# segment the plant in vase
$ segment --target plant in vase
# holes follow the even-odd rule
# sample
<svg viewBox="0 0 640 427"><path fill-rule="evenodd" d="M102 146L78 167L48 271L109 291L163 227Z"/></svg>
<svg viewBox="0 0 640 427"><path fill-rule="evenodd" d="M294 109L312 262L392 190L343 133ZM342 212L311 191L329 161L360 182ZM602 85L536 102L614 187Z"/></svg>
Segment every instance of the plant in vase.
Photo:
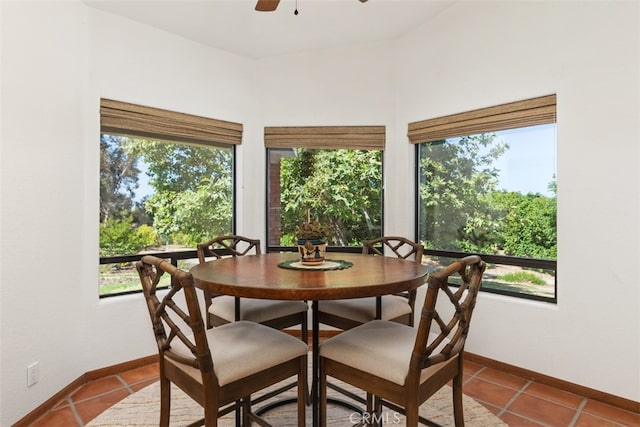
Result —
<svg viewBox="0 0 640 427"><path fill-rule="evenodd" d="M302 263L308 265L315 265L324 262L324 260L327 244L327 239L330 234L330 229L328 225L313 220L312 222L308 214L307 221L296 227L295 234L297 238L298 247Z"/></svg>

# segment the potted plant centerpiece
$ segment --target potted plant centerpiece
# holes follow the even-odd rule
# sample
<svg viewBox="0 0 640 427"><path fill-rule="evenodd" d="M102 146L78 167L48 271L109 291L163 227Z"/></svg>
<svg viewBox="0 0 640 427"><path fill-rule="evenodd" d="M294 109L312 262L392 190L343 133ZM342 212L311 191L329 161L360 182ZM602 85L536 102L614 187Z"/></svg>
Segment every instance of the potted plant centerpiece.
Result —
<svg viewBox="0 0 640 427"><path fill-rule="evenodd" d="M307 220L296 228L295 233L302 264L307 265L317 265L324 262L327 243L327 239L330 234L330 227L318 221L312 221L309 212L307 212Z"/></svg>

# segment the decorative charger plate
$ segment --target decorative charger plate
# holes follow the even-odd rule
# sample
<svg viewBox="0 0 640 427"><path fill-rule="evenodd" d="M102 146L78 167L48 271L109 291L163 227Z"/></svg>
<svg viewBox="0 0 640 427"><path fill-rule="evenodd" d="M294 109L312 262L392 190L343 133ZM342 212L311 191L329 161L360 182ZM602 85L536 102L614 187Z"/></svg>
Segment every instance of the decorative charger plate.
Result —
<svg viewBox="0 0 640 427"><path fill-rule="evenodd" d="M348 268L354 265L350 261L327 259L325 261L316 265L311 265L303 264L300 260L296 259L279 263L278 266L284 268L298 270L339 270Z"/></svg>

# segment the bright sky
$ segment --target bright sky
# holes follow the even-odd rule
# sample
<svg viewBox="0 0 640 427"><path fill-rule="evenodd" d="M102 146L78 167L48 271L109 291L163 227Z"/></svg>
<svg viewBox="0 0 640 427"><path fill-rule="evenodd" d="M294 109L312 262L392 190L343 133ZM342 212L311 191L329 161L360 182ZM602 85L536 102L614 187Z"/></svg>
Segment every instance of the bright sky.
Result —
<svg viewBox="0 0 640 427"><path fill-rule="evenodd" d="M554 180L556 172L556 141L555 124L538 126L497 132L497 140L507 142L510 148L495 164L501 170L499 187L508 191L517 191L523 194L530 193L538 193L549 196L554 196L547 188L550 182Z"/></svg>
<svg viewBox="0 0 640 427"><path fill-rule="evenodd" d="M148 165L141 160L139 160L137 166L140 171L138 183L139 187L135 190L134 201L138 202L142 200L146 196L152 194L154 191L153 187L150 186L148 182L149 178L147 174L148 169Z"/></svg>

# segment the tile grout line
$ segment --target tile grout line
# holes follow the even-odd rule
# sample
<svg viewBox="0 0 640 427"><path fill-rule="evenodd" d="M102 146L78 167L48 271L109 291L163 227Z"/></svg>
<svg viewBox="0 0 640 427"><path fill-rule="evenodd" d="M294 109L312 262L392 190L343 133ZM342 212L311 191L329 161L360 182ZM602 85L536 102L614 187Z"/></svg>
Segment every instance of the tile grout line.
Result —
<svg viewBox="0 0 640 427"><path fill-rule="evenodd" d="M563 402L558 401L554 400L542 395L535 394L531 394L526 392L527 387L535 382L531 380L525 380L529 381L519 390L516 389L494 380L478 377L482 381L506 388L517 392L517 395L526 394L537 399L563 407L567 409L577 411L577 409ZM588 400L588 398L582 396L576 395L584 399ZM566 393L573 394L564 390L558 389ZM511 404L513 402L508 402L507 406Z"/></svg>
<svg viewBox="0 0 640 427"><path fill-rule="evenodd" d="M582 413L583 408L585 407L588 399L587 398L583 398L574 415L568 426L569 427L574 427Z"/></svg>
<svg viewBox="0 0 640 427"><path fill-rule="evenodd" d="M127 382L123 379L119 373L115 375L118 380L123 384L125 389L130 393L128 394L133 394L134 392L134 391Z"/></svg>
<svg viewBox="0 0 640 427"><path fill-rule="evenodd" d="M489 368L481 365L481 368L472 374L470 374L468 379L463 383L465 384L474 379L479 379L486 382L509 389L516 391L516 393L495 416L500 417L505 414L511 413L532 422L542 425L540 422L529 418L521 414L514 413L508 410L508 409L519 396L526 394L526 390L533 382L532 380L528 380L519 390L514 389L503 384L486 378L481 378L479 374ZM573 418L567 427L575 427L576 424L588 400L586 397L582 397L582 400L576 409L573 408L564 404L564 403L555 401L543 396L534 395L532 396L547 402L575 411ZM610 419L598 417L603 420L618 424L611 420ZM478 401L483 399L474 399ZM487 404L491 405L488 401Z"/></svg>
<svg viewBox="0 0 640 427"><path fill-rule="evenodd" d="M69 396L67 399L69 403L69 406L77 422L79 427L84 427L84 423L81 416L80 415L77 410L75 403L71 397Z"/></svg>
<svg viewBox="0 0 640 427"><path fill-rule="evenodd" d="M125 381L119 374L120 373L112 375L124 386L122 387L116 388L79 401L77 403L84 403L101 397L122 389L126 390L130 395L135 393L130 384ZM84 427L85 425L76 408L75 403L72 398L69 396L65 399L69 401L69 405L78 423L79 427ZM141 382L146 380L142 380Z"/></svg>
<svg viewBox="0 0 640 427"><path fill-rule="evenodd" d="M519 390L516 390L516 392L500 411L497 415L499 417L503 415L514 401L523 394L525 389L529 387L528 386L532 384L532 381L528 380ZM504 387L507 388L509 387Z"/></svg>
<svg viewBox="0 0 640 427"><path fill-rule="evenodd" d="M467 383L478 376L479 373L487 369L486 367L481 365L482 367L472 374L470 374L468 379L467 380L463 382L463 385ZM464 375L464 372L463 373Z"/></svg>
<svg viewBox="0 0 640 427"><path fill-rule="evenodd" d="M82 403L101 397L105 396L116 391L124 389L130 394L134 393L133 389L122 379L119 377L119 373L114 375L122 385L121 387L114 388L97 394L92 396L77 400L77 403Z"/></svg>

